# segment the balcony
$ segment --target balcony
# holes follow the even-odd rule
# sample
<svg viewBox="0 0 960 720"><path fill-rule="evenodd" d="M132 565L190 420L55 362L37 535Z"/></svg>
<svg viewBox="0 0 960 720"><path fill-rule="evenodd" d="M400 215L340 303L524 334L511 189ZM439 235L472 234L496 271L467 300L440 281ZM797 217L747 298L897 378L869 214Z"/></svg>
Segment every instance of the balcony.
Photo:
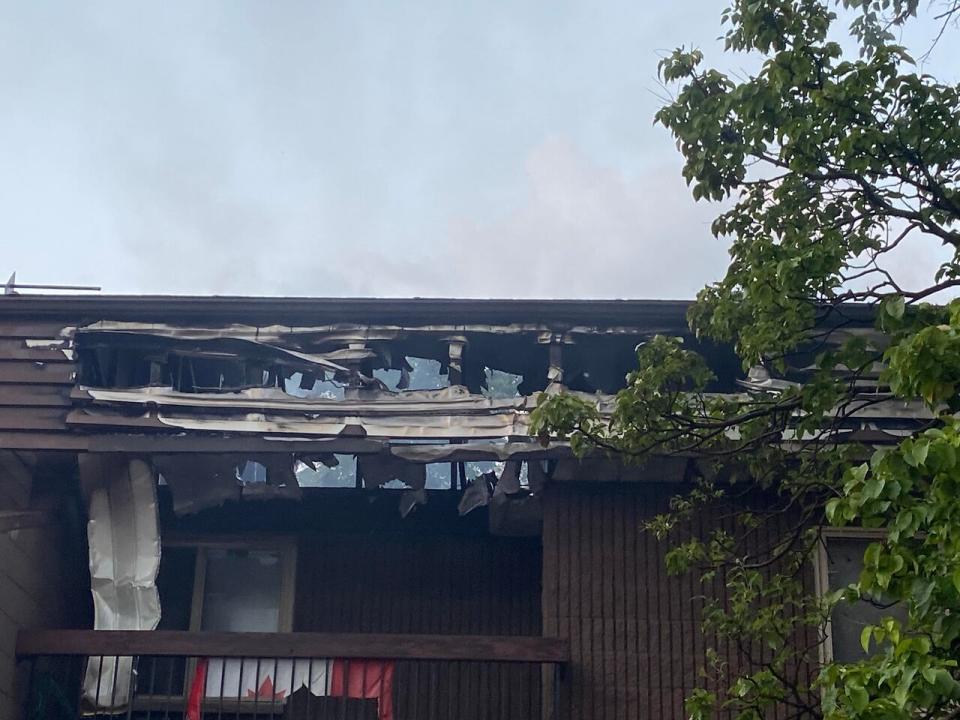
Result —
<svg viewBox="0 0 960 720"><path fill-rule="evenodd" d="M24 668L24 720L74 720L80 718L159 720L198 720L230 718L254 720L532 720L554 718L559 702L563 667L570 653L564 640L534 637L372 634L281 633L243 633L47 630L19 632L16 652Z"/></svg>

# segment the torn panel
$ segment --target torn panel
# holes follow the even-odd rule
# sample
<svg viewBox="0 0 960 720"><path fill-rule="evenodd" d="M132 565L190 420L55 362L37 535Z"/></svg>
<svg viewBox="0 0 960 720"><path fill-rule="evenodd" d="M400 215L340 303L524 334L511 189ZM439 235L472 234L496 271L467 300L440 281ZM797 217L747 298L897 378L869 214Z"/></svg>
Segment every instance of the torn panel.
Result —
<svg viewBox="0 0 960 720"><path fill-rule="evenodd" d="M541 496L533 495L511 496L503 494L495 496L491 499L488 510L488 527L491 535L513 537L530 537L539 536L542 532L543 514Z"/></svg>
<svg viewBox="0 0 960 720"><path fill-rule="evenodd" d="M549 462L545 460L529 460L525 465L527 472L527 481L529 489L534 495L541 495L548 478L548 468Z"/></svg>
<svg viewBox="0 0 960 720"><path fill-rule="evenodd" d="M262 435L289 434L336 436L347 433L359 436L434 439L529 437L529 415L537 400L523 397L492 398L470 394L462 386L397 392L361 391L359 395L341 400L318 398L294 398L277 388L256 388L230 393L182 393L159 387L121 389L79 388L71 395L75 401L88 403L74 409L66 418L69 425L129 427L174 427L186 430L257 433Z"/></svg>
<svg viewBox="0 0 960 720"><path fill-rule="evenodd" d="M462 494L458 506L458 511L461 517L480 507L488 506L491 496L491 487L495 480L495 476L493 472L481 474L471 480L469 484Z"/></svg>
<svg viewBox="0 0 960 720"><path fill-rule="evenodd" d="M189 354L239 357L264 360L299 368L310 369L320 368L345 373L351 372L348 368L322 354L305 353L252 338L226 334L216 336L194 337L179 335L164 335L159 333L96 329L91 326L78 331L78 344L88 347L103 346L114 348L121 346L146 350L152 344L159 349Z"/></svg>
<svg viewBox="0 0 960 720"><path fill-rule="evenodd" d="M454 476L455 468L448 462L430 462L424 463L425 473L425 487L430 490L449 489L454 486ZM401 447L413 445L448 446L450 441L427 441L393 438L385 449L385 453L398 457L389 452L390 446Z"/></svg>
<svg viewBox="0 0 960 720"><path fill-rule="evenodd" d="M155 479L153 471L144 461L111 454L82 454L78 457L81 485L88 507L88 524L87 529L95 630L154 630L160 620L160 606L156 580L161 555ZM127 705L130 691L132 657L88 661L84 676L83 700L89 707L116 710Z"/></svg>
<svg viewBox="0 0 960 720"><path fill-rule="evenodd" d="M229 501L239 501L242 490L242 485L236 474L237 457L233 455L186 454L182 455L157 455L153 457L154 466L171 492L173 504L173 510L176 515L192 514L208 508L218 507Z"/></svg>
<svg viewBox="0 0 960 720"><path fill-rule="evenodd" d="M335 377L328 373L316 374L297 372L284 379L284 393L296 398L324 400L344 400L346 383L337 381Z"/></svg>
<svg viewBox="0 0 960 720"><path fill-rule="evenodd" d="M569 444L561 441L552 442L547 449L534 441L520 442L501 441L481 442L477 441L458 444L393 444L390 448L391 454L413 462L421 462L425 463L446 461L455 462L477 462L488 461L492 464L484 470L491 470L493 462L506 460L554 457L572 457L572 452L569 448Z"/></svg>
<svg viewBox="0 0 960 720"><path fill-rule="evenodd" d="M527 417L511 414L477 415L466 418L411 414L385 415L381 417L343 416L321 416L310 418L270 414L246 413L240 416L226 417L164 411L158 413L156 420L167 427L200 431L256 433L264 435L285 434L326 437L337 436L386 438L450 439L469 438L497 438L529 435L529 421ZM101 424L115 426L124 426L123 418L101 416L107 422L97 423L97 415L74 410L68 416L68 424Z"/></svg>
<svg viewBox="0 0 960 720"><path fill-rule="evenodd" d="M503 468L497 480L494 495L513 495L521 492L521 477L523 470L522 463L515 461L508 461L503 464Z"/></svg>
<svg viewBox="0 0 960 720"><path fill-rule="evenodd" d="M295 471L295 465L292 455L282 454L255 454L257 455L242 456L236 460L236 475L241 485L241 498L247 500L288 499L301 500L302 494Z"/></svg>
<svg viewBox="0 0 960 720"><path fill-rule="evenodd" d="M441 412L447 409L460 410L504 412L510 410L523 410L535 404L535 400L521 397L491 398L470 394L464 387L452 387L394 392L365 391L363 397L343 400L343 393L333 391L330 385L319 388L331 392L307 393L301 397L292 395L278 388L247 388L229 393L182 393L167 387L112 388L82 387L78 389L75 399L87 399L98 403L132 405L143 404L200 408L287 410L293 412L330 412L358 414L380 412L392 412L416 410ZM291 375L291 383L295 377L298 383L301 376Z"/></svg>
<svg viewBox="0 0 960 720"><path fill-rule="evenodd" d="M374 488L381 487L394 480L398 480L408 487L414 490L424 490L426 482L426 472L424 464L411 463L389 455L372 455L358 457L358 469L363 479L363 483L366 488Z"/></svg>
<svg viewBox="0 0 960 720"><path fill-rule="evenodd" d="M409 489L404 491L401 495L399 503L399 510L401 517L406 518L409 514L415 510L417 506L427 504L427 494L425 488L419 489Z"/></svg>
<svg viewBox="0 0 960 720"><path fill-rule="evenodd" d="M192 514L208 508L218 507L229 501L277 499L300 499L301 491L294 468L292 455L283 453L239 454L201 454L170 454L153 456L153 463L163 483L170 488L173 504L173 510L176 515Z"/></svg>

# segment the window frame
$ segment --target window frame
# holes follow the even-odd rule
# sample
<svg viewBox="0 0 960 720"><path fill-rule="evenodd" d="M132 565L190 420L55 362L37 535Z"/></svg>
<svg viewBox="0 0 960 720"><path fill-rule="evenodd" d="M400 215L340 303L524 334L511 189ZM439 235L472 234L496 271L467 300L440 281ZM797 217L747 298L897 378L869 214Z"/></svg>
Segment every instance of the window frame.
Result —
<svg viewBox="0 0 960 720"><path fill-rule="evenodd" d="M202 535L175 534L167 538L161 537L161 554L163 547L195 548L196 552L188 632L193 633L201 632L201 625L207 562L207 549L233 549L279 551L283 566L280 593L280 603L277 632L292 632L293 617L295 602L297 556L297 537L288 535ZM183 699L189 690L189 679L194 675L197 657L187 657L184 669L184 685L178 695L148 693L136 696L149 704L159 698ZM247 698L242 698L241 702L248 702Z"/></svg>
<svg viewBox="0 0 960 720"><path fill-rule="evenodd" d="M852 527L836 527L820 526L816 553L814 557L814 570L815 592L819 598L825 597L831 590L829 582L829 558L827 546L830 538L862 539L872 541L883 540L888 533L883 529ZM820 644L819 658L822 665L832 662L834 655L832 625L832 612L827 618L824 630L824 642Z"/></svg>
<svg viewBox="0 0 960 720"><path fill-rule="evenodd" d="M254 551L274 551L280 554L282 566L282 577L280 591L280 602L277 632L291 632L294 612L297 557L297 545L295 537L286 535L268 535L262 536L234 535L201 536L195 535L175 535L161 542L167 547L186 547L195 548L197 552L194 568L193 588L190 617L188 632L200 632L202 616L208 556L207 551L211 549L240 549Z"/></svg>

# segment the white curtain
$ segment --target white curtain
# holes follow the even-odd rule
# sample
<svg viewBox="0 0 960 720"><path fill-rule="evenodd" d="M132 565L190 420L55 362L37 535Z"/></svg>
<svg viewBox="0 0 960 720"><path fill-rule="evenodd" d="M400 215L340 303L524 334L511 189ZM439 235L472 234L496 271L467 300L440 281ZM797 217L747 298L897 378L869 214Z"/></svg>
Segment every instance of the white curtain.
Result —
<svg viewBox="0 0 960 720"><path fill-rule="evenodd" d="M94 612L94 630L154 630L160 620L160 607L156 581L160 557L160 541L157 512L156 482L150 466L144 461L114 454L88 454L80 456L81 485L88 507L87 533ZM130 696L132 657L93 657L88 659L84 681L83 700L88 707L103 710L118 710L125 707Z"/></svg>

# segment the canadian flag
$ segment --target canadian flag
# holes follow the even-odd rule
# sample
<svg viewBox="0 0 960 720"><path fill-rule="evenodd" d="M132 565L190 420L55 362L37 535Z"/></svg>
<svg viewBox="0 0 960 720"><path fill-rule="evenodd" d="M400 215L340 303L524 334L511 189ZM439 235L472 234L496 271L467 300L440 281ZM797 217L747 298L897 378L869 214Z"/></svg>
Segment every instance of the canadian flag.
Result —
<svg viewBox="0 0 960 720"><path fill-rule="evenodd" d="M378 720L393 720L393 683L395 668L395 661L359 659L346 660L342 659L214 659L200 658L197 663L187 697L185 720L201 720L203 698L230 698L271 702L284 702L297 688L307 687L313 695L378 700Z"/></svg>
<svg viewBox="0 0 960 720"><path fill-rule="evenodd" d="M337 659L332 661L330 691L330 696L369 699L376 699L378 703L378 720L393 720L393 682L395 667L395 661L371 660L345 660Z"/></svg>

